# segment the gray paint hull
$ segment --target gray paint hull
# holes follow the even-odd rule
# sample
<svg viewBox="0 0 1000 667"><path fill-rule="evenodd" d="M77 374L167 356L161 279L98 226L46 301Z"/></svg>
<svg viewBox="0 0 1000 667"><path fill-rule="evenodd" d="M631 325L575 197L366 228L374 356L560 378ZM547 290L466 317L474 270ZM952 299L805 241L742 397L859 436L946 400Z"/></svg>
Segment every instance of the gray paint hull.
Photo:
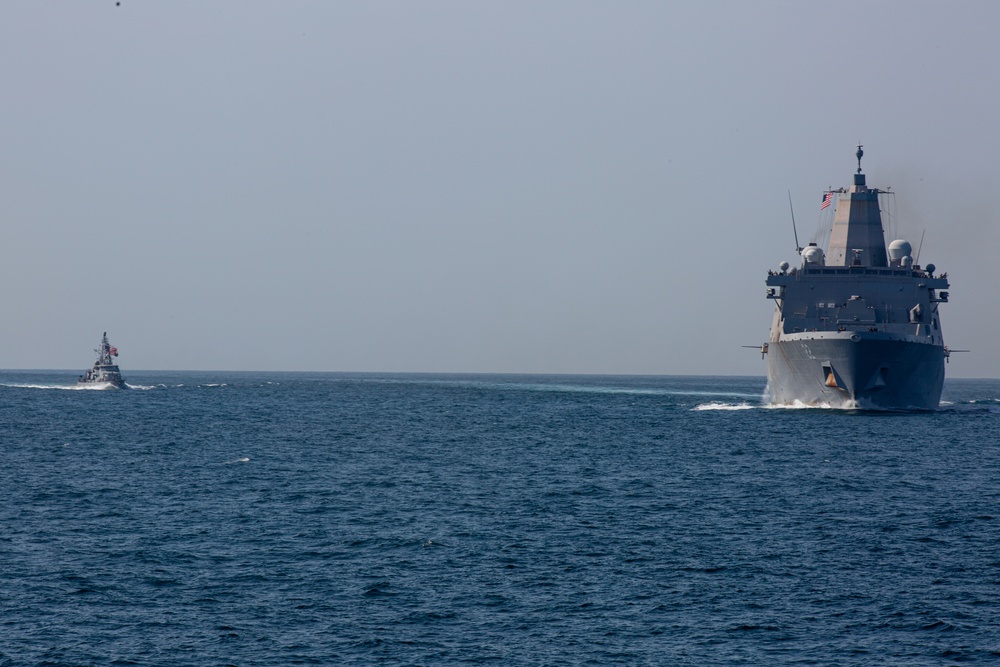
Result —
<svg viewBox="0 0 1000 667"><path fill-rule="evenodd" d="M802 404L806 405L885 410L933 410L939 406L944 378L944 347L885 334L857 333L833 333L816 336L801 334L770 342L767 355L768 389L772 404L785 405Z"/></svg>

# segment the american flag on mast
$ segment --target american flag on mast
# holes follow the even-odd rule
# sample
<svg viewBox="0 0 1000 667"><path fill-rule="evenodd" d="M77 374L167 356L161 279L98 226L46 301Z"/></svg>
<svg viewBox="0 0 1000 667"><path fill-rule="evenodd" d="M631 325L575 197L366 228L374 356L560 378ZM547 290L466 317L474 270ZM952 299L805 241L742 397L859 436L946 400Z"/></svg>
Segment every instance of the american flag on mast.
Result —
<svg viewBox="0 0 1000 667"><path fill-rule="evenodd" d="M821 210L822 210L830 206L833 198L833 192L827 192L824 196L821 206Z"/></svg>
<svg viewBox="0 0 1000 667"><path fill-rule="evenodd" d="M118 351L116 347L112 346L111 346L109 351L111 356L118 356Z"/></svg>

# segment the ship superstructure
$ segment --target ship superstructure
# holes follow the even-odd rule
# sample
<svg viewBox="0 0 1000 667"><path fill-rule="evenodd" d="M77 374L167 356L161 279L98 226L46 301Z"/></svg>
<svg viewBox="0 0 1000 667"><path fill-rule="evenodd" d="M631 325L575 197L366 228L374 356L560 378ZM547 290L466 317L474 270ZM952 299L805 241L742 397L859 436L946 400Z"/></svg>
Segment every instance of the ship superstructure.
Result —
<svg viewBox="0 0 1000 667"><path fill-rule="evenodd" d="M949 352L943 341L939 305L949 299L947 274L937 274L935 265L918 266L910 242L897 239L886 245L878 189L868 187L861 168L862 146L857 147L858 168L852 188L827 192L824 201L837 200L826 251L812 243L801 250L801 266L792 268L786 262L767 276L767 297L776 303L769 341L761 348L767 358L768 390L772 404L789 405L797 404L868 409L928 410L938 408L944 379L944 365Z"/></svg>

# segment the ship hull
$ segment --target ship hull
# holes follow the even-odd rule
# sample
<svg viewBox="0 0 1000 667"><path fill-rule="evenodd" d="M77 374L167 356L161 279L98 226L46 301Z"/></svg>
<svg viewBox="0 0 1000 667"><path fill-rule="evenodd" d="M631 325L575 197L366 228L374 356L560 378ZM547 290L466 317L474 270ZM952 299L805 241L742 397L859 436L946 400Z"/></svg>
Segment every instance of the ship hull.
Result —
<svg viewBox="0 0 1000 667"><path fill-rule="evenodd" d="M945 347L889 334L834 332L783 337L770 343L768 349L768 391L772 404L822 406L880 410L933 410L938 408L944 381Z"/></svg>
<svg viewBox="0 0 1000 667"><path fill-rule="evenodd" d="M105 365L97 364L77 381L79 385L105 385L117 389L126 389L128 388L117 365Z"/></svg>
<svg viewBox="0 0 1000 667"><path fill-rule="evenodd" d="M128 387L126 383L120 378L116 379L111 379L87 381L79 380L77 385L93 385L95 386L100 385L115 389L127 389Z"/></svg>

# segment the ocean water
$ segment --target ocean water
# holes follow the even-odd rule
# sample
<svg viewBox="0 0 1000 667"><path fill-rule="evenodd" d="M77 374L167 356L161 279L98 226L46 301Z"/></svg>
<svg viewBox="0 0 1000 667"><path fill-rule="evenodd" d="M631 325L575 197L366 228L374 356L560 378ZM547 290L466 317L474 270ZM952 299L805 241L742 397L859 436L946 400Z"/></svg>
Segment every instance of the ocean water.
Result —
<svg viewBox="0 0 1000 667"><path fill-rule="evenodd" d="M1000 662L1000 380L947 380L943 409L933 413L897 414L765 407L763 378L296 374L125 372L133 391L78 390L72 373L0 371L0 665L666 665L937 665Z"/></svg>

